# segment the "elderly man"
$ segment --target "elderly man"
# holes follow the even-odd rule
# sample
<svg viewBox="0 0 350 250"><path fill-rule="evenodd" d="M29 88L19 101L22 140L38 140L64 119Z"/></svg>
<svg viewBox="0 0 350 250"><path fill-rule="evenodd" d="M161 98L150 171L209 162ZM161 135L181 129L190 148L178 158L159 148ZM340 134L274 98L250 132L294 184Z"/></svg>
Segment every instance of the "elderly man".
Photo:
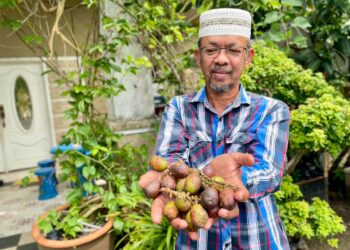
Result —
<svg viewBox="0 0 350 250"><path fill-rule="evenodd" d="M155 154L162 156L172 162L181 159L191 167L201 169L208 167L231 184L239 187L239 191L235 192L234 197L238 204L232 211L220 209L219 219L209 221L205 228L196 233L186 231L187 221L177 218L170 223L179 230L177 249L289 249L288 240L277 210L274 194L279 188L282 179L288 139L289 121L289 113L288 106L278 100L247 92L239 81L244 68L251 64L254 54L250 44L251 17L248 12L238 9L214 9L200 15L200 26L198 46L194 56L205 77L206 85L195 94L174 97L169 103L163 115L155 149ZM154 200L152 207L152 218L154 223L160 223L163 207L167 198L161 195ZM150 171L141 177L140 184L142 188L155 179L160 178L160 174L154 171Z"/></svg>

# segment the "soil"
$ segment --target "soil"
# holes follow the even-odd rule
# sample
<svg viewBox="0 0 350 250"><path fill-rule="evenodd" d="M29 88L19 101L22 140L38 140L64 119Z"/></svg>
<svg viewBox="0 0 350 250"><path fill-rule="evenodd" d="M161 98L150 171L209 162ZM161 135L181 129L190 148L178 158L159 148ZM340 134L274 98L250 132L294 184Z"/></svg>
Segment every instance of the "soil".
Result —
<svg viewBox="0 0 350 250"><path fill-rule="evenodd" d="M345 225L346 225L346 232L338 236L339 240L339 250L350 250L350 200L338 201L340 200L336 201L330 201L330 204L332 208L336 211L338 215L342 217ZM322 242L315 240L306 240L306 244L307 244L309 250L328 250L335 249L328 246L327 242Z"/></svg>

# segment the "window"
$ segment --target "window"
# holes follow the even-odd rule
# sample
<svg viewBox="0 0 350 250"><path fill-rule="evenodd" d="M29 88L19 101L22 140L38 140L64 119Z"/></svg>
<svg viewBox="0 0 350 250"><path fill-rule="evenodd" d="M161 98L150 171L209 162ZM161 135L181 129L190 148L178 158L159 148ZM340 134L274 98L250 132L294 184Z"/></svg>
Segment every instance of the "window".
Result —
<svg viewBox="0 0 350 250"><path fill-rule="evenodd" d="M26 82L22 77L18 77L16 80L15 85L15 101L17 113L19 119L24 129L28 130L31 128L33 119L33 115L32 102L30 94L27 83Z"/></svg>

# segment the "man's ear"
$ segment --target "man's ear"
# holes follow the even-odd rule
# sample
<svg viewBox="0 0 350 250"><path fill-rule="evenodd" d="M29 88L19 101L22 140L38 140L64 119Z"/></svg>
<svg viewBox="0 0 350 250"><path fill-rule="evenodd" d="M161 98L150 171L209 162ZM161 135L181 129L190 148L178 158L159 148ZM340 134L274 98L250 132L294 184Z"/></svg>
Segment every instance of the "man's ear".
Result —
<svg viewBox="0 0 350 250"><path fill-rule="evenodd" d="M199 68L200 66L200 54L199 49L195 49L194 53L194 57L198 66Z"/></svg>
<svg viewBox="0 0 350 250"><path fill-rule="evenodd" d="M248 52L247 57L245 61L245 67L248 67L251 63L253 59L255 53L253 48L251 48Z"/></svg>

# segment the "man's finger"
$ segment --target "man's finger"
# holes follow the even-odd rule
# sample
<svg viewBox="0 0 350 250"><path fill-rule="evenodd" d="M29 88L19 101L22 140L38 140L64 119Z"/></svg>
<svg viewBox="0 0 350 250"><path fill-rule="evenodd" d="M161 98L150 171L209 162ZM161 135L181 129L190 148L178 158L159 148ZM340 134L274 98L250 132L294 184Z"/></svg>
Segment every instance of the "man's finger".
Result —
<svg viewBox="0 0 350 250"><path fill-rule="evenodd" d="M233 161L238 165L241 166L251 166L253 165L255 161L253 155L244 153L236 152L232 153L230 153L231 156Z"/></svg>
<svg viewBox="0 0 350 250"><path fill-rule="evenodd" d="M162 217L162 211L165 204L165 201L161 198L163 197L159 196L153 201L151 209L151 216L153 223L158 224L160 224Z"/></svg>
<svg viewBox="0 0 350 250"><path fill-rule="evenodd" d="M211 165L210 164L206 166L203 170L204 174L205 174L209 177L211 177L215 176L215 172Z"/></svg>
<svg viewBox="0 0 350 250"><path fill-rule="evenodd" d="M204 227L205 230L209 230L214 223L215 223L216 219L212 218L209 218L208 221Z"/></svg>
<svg viewBox="0 0 350 250"><path fill-rule="evenodd" d="M171 223L171 225L175 228L179 230L180 229L186 229L188 226L187 222L184 220L179 218L175 218Z"/></svg>
<svg viewBox="0 0 350 250"><path fill-rule="evenodd" d="M155 170L151 170L141 176L140 178L139 185L142 189L146 186L151 182L158 179L160 180L161 176L161 172L153 171Z"/></svg>
<svg viewBox="0 0 350 250"><path fill-rule="evenodd" d="M248 190L247 190L245 186L241 186L239 190L234 192L234 198L236 201L243 202L248 200L250 195Z"/></svg>
<svg viewBox="0 0 350 250"><path fill-rule="evenodd" d="M239 210L237 205L234 209L230 210L222 209L224 208L219 209L219 212L218 213L219 217L223 218L227 220L229 220L238 216L239 214Z"/></svg>
<svg viewBox="0 0 350 250"><path fill-rule="evenodd" d="M188 234L191 239L191 240L196 241L200 238L199 237L198 232L188 232Z"/></svg>

